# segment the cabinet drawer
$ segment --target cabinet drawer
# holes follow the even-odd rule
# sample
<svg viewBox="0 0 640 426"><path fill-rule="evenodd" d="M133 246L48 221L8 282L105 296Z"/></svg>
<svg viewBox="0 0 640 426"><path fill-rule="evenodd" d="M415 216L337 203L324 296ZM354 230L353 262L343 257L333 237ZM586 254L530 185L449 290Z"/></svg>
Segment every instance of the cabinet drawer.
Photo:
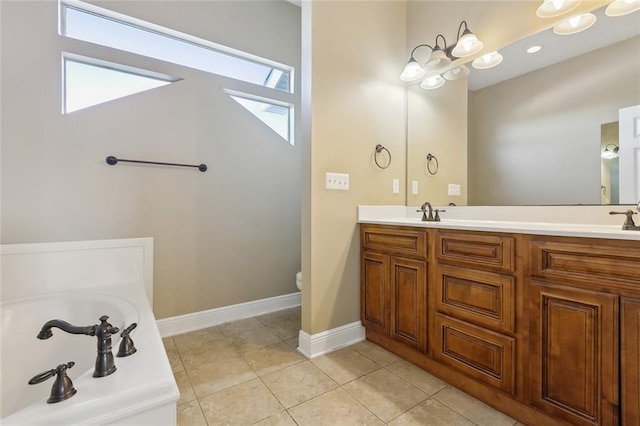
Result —
<svg viewBox="0 0 640 426"><path fill-rule="evenodd" d="M593 282L636 290L640 290L640 243L634 247L627 244L613 245L609 242L600 242L592 244L580 244L565 242L533 240L530 245L531 253L531 274L535 276L563 281L570 280L578 283Z"/></svg>
<svg viewBox="0 0 640 426"><path fill-rule="evenodd" d="M464 265L477 268L509 272L513 272L515 266L514 239L508 236L450 232L440 231L435 234L435 257L438 262L459 265Z"/></svg>
<svg viewBox="0 0 640 426"><path fill-rule="evenodd" d="M468 375L511 394L515 394L515 361L515 340L511 338L438 313L435 318L437 332L436 337L437 346L434 351L434 358L460 370Z"/></svg>
<svg viewBox="0 0 640 426"><path fill-rule="evenodd" d="M427 253L427 244L426 231L399 227L394 227L388 226L380 227L373 225L361 225L361 245L364 249L380 251L392 254L408 255L416 257L426 257Z"/></svg>
<svg viewBox="0 0 640 426"><path fill-rule="evenodd" d="M515 277L495 273L476 271L444 266L440 266L435 269L435 279L436 309L445 314L505 333L514 333L515 294L514 286L515 282Z"/></svg>

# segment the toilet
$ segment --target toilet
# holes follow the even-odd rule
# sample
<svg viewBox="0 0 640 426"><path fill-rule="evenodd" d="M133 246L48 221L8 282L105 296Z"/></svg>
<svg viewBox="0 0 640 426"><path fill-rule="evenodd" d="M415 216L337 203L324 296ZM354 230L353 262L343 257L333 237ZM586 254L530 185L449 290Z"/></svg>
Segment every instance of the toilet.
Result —
<svg viewBox="0 0 640 426"><path fill-rule="evenodd" d="M297 287L301 292L302 288L302 272L298 272L296 275L296 285Z"/></svg>

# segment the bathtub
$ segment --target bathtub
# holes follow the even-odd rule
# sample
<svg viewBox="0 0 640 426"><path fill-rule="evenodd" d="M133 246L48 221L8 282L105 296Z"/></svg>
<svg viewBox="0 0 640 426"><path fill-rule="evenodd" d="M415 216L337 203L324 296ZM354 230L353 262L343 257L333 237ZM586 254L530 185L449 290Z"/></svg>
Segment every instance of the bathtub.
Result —
<svg viewBox="0 0 640 426"><path fill-rule="evenodd" d="M152 294L152 239L142 239L8 245L2 245L1 324L0 341L1 421L2 425L54 424L58 425L93 424L149 425L176 424L176 405L179 394L150 305ZM72 335L53 327L51 339L39 340L36 336L43 324L50 319L61 319L79 326L98 324L101 315L108 315L110 323L121 330L135 321L138 325L131 335L138 352L128 357L115 357L116 372L100 379L92 377L97 351L97 338L92 336ZM64 401L52 404L46 403L55 377L36 385L28 385L28 380L35 375L72 360L76 364L67 371L78 393ZM114 357L121 339L119 333L112 336Z"/></svg>

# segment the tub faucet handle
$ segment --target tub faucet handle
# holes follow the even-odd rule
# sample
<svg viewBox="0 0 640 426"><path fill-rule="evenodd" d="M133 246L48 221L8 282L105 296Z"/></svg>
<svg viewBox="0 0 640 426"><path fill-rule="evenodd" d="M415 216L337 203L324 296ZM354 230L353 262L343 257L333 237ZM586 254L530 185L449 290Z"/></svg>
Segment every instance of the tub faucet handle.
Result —
<svg viewBox="0 0 640 426"><path fill-rule="evenodd" d="M130 336L131 331L132 331L137 327L137 323L134 322L123 330L121 334L122 339L120 343L118 352L116 356L119 357L125 357L134 354L137 350L134 345L134 343Z"/></svg>
<svg viewBox="0 0 640 426"><path fill-rule="evenodd" d="M66 400L76 394L77 390L75 389L71 380L67 375L66 370L73 367L76 364L72 361L68 362L68 363L59 365L54 369L42 372L33 377L28 383L31 385L40 383L54 376L57 376L52 386L50 396L47 400L47 403L54 403Z"/></svg>

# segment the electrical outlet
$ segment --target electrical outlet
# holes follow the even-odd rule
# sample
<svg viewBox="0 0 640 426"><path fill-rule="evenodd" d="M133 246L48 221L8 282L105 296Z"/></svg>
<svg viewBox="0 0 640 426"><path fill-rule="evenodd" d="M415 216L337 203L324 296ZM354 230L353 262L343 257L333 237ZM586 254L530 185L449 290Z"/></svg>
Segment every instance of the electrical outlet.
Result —
<svg viewBox="0 0 640 426"><path fill-rule="evenodd" d="M399 187L399 179L393 179L392 184L392 190L394 194L398 194L400 190Z"/></svg>
<svg viewBox="0 0 640 426"><path fill-rule="evenodd" d="M412 182L412 194L414 195L418 195L418 181L414 180Z"/></svg>
<svg viewBox="0 0 640 426"><path fill-rule="evenodd" d="M451 196L460 196L461 194L461 185L457 184L448 184L448 195Z"/></svg>
<svg viewBox="0 0 640 426"><path fill-rule="evenodd" d="M326 189L333 190L349 190L349 174L335 173L331 173L327 172L325 175L325 185Z"/></svg>

